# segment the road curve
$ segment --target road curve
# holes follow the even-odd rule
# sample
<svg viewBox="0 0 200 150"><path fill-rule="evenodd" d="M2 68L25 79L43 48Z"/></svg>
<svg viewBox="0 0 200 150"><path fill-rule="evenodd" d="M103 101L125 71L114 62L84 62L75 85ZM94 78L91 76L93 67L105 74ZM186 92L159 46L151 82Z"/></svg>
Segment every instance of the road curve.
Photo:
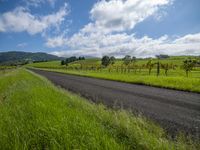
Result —
<svg viewBox="0 0 200 150"><path fill-rule="evenodd" d="M53 72L33 69L30 70L45 77L55 84L61 86L61 87L79 94L97 103L102 103L110 107L121 108L127 109L139 113L156 122L160 124L166 131L172 135L176 135L177 132L182 131L186 133L194 136L198 138L200 137L200 94L196 93L186 92L167 89L147 86L141 85L131 84L114 81L84 77Z"/></svg>

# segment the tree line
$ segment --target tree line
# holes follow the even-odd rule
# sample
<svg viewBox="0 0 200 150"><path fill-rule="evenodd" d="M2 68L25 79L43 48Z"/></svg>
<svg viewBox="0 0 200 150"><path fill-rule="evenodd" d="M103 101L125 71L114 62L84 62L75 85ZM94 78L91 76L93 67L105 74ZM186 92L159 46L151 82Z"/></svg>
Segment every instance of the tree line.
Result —
<svg viewBox="0 0 200 150"><path fill-rule="evenodd" d="M65 59L66 60L61 60L61 65L66 65L67 67L69 63L80 60L85 60L85 57L79 57L74 56L70 57Z"/></svg>

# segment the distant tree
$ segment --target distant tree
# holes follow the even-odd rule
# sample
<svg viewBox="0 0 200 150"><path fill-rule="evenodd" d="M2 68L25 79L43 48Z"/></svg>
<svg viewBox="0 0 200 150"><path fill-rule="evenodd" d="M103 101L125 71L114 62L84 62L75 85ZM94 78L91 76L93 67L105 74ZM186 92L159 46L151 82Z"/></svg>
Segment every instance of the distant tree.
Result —
<svg viewBox="0 0 200 150"><path fill-rule="evenodd" d="M63 60L61 60L61 65L65 65L65 61Z"/></svg>
<svg viewBox="0 0 200 150"><path fill-rule="evenodd" d="M78 60L85 60L85 57L79 57Z"/></svg>
<svg viewBox="0 0 200 150"><path fill-rule="evenodd" d="M110 64L110 60L109 56L103 56L101 60L101 64L106 67Z"/></svg>
<svg viewBox="0 0 200 150"><path fill-rule="evenodd" d="M84 59L86 58L82 57L77 58L74 56L68 58L66 58L65 63L66 64L68 64L75 61Z"/></svg>
<svg viewBox="0 0 200 150"><path fill-rule="evenodd" d="M74 56L73 56L69 58L69 61L72 62L79 60Z"/></svg>
<svg viewBox="0 0 200 150"><path fill-rule="evenodd" d="M112 66L115 62L116 58L113 56L111 56L110 59L110 63Z"/></svg>
<svg viewBox="0 0 200 150"><path fill-rule="evenodd" d="M157 55L155 56L159 59L165 59L170 57L168 55L160 54L161 55Z"/></svg>
<svg viewBox="0 0 200 150"><path fill-rule="evenodd" d="M137 59L134 55L132 58L132 62L136 62Z"/></svg>
<svg viewBox="0 0 200 150"><path fill-rule="evenodd" d="M132 61L132 59L130 55L127 55L122 59L125 65L129 65Z"/></svg>
<svg viewBox="0 0 200 150"><path fill-rule="evenodd" d="M183 63L183 69L185 70L186 74L187 78L189 73L191 70L192 70L195 65L197 61L196 60L188 59L186 60L184 60Z"/></svg>

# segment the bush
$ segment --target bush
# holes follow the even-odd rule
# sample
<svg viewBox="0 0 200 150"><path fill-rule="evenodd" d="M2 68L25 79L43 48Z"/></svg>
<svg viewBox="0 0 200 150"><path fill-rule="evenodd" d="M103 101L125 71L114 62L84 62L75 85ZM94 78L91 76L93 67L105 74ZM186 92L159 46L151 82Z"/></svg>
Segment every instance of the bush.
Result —
<svg viewBox="0 0 200 150"><path fill-rule="evenodd" d="M103 56L103 58L101 60L102 63L101 64L106 67L110 65L111 64L112 66L115 62L115 57L114 56L108 57L110 56Z"/></svg>

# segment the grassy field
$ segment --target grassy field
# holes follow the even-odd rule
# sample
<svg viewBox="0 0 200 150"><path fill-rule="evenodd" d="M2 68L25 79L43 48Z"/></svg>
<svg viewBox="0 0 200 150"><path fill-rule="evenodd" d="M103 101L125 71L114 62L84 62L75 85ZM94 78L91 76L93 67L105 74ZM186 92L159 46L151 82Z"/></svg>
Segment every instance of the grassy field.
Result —
<svg viewBox="0 0 200 150"><path fill-rule="evenodd" d="M115 70L108 72L109 68L102 69L101 71L93 70L75 69L83 65L91 66L94 65L100 65L101 61L98 59L88 59L74 62L69 64L68 68L64 65L62 66L59 61L50 62L38 63L30 64L27 66L32 67L46 69L52 71L60 72L79 75L84 76L114 80L131 83L143 84L148 85L154 86L174 89L188 91L196 92L200 92L200 67L195 68L189 73L189 77L186 77L185 70L181 69L181 65L182 65L184 60L188 57L184 56L181 56L183 57L171 57L167 59L160 60L160 63L171 63L177 66L176 69L171 69L168 71L168 75L166 76L163 69L161 69L159 77L156 76L156 68L155 66L152 70L151 75L148 74L148 69L144 69L138 70L136 72L133 70L129 72L124 73L118 72ZM138 65L142 65L147 63L149 59L140 59L142 60L137 60L136 64ZM122 60L117 60L114 65L115 66L123 64ZM158 61L157 59L152 59L153 64L154 63Z"/></svg>
<svg viewBox="0 0 200 150"><path fill-rule="evenodd" d="M49 81L24 69L18 69L0 74L0 149L93 149L111 149L115 150L120 149L138 149L145 150L152 149L165 150L181 149L194 150L199 148L199 144L186 140L181 136L173 141L167 138L163 130L149 121L139 116L135 116L122 110L114 110L108 109L101 105L96 105L78 96L53 86Z"/></svg>

